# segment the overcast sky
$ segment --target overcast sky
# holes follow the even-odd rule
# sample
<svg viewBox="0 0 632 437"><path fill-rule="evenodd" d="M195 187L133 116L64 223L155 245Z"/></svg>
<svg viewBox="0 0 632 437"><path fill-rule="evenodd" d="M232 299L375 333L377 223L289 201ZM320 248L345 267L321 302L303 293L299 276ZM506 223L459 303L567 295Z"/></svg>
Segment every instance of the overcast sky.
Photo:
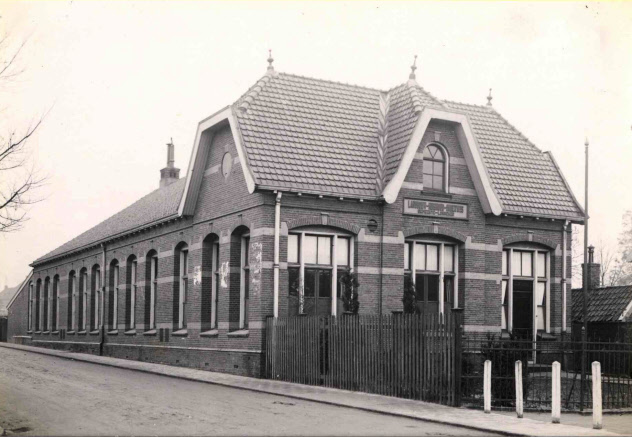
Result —
<svg viewBox="0 0 632 437"><path fill-rule="evenodd" d="M166 165L166 144L173 136L177 166L185 173L198 121L233 102L265 73L267 50L271 47L278 71L387 89L406 81L414 54L419 54L417 80L424 88L440 98L484 105L489 87L493 88L494 107L540 148L552 152L581 204L584 198L584 137L591 141L590 241L615 246L624 211L632 208L632 2L585 3L363 2L281 2L277 3L199 2L0 2L0 33L9 35L13 45L28 40L19 62L25 73L0 90L0 129L21 128L51 110L30 145L37 165L50 176L46 200L32 207L29 221L21 232L0 236L0 286L18 284L28 272L30 262L98 223L159 186L159 169Z"/></svg>

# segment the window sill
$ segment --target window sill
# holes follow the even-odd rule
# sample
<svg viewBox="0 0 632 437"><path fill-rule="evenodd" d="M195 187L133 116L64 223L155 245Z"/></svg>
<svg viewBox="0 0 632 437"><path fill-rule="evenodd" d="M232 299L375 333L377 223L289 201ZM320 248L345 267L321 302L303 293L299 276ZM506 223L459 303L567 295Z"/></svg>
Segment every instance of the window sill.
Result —
<svg viewBox="0 0 632 437"><path fill-rule="evenodd" d="M87 335L87 331L83 330L85 331L81 331L77 332L77 335Z"/></svg>
<svg viewBox="0 0 632 437"><path fill-rule="evenodd" d="M229 337L238 337L236 338L244 337L248 337L249 335L249 330L247 329L243 329L241 330L230 332L226 335Z"/></svg>
<svg viewBox="0 0 632 437"><path fill-rule="evenodd" d="M219 333L218 329L214 329L207 331L199 333L200 337L217 337Z"/></svg>
<svg viewBox="0 0 632 437"><path fill-rule="evenodd" d="M136 335L136 329L131 329L126 331L125 330L124 335Z"/></svg>
<svg viewBox="0 0 632 437"><path fill-rule="evenodd" d="M421 193L424 195L441 198L447 199L451 199L453 196L452 194L439 191L426 190L422 190Z"/></svg>
<svg viewBox="0 0 632 437"><path fill-rule="evenodd" d="M34 331L34 334L40 334L43 332L41 331Z"/></svg>
<svg viewBox="0 0 632 437"><path fill-rule="evenodd" d="M100 330L96 329L98 330L93 330L88 333L91 335L98 335L100 332Z"/></svg>
<svg viewBox="0 0 632 437"><path fill-rule="evenodd" d="M143 332L143 335L150 336L155 336L157 332L156 328L151 330Z"/></svg>
<svg viewBox="0 0 632 437"><path fill-rule="evenodd" d="M42 334L45 335L49 335L50 333L50 331L43 331Z"/></svg>
<svg viewBox="0 0 632 437"><path fill-rule="evenodd" d="M69 335L75 335L75 331L70 330L72 331L67 331L66 334Z"/></svg>
<svg viewBox="0 0 632 437"><path fill-rule="evenodd" d="M52 331L51 334L53 335L57 335L61 332L57 330L56 331Z"/></svg>
<svg viewBox="0 0 632 437"><path fill-rule="evenodd" d="M549 333L543 332L538 332L537 337L543 340L554 340L556 337L553 335Z"/></svg>
<svg viewBox="0 0 632 437"><path fill-rule="evenodd" d="M107 332L107 335L118 335L118 329L114 330L112 330Z"/></svg>
<svg viewBox="0 0 632 437"><path fill-rule="evenodd" d="M188 336L188 331L185 327L185 329L181 329L177 331L174 331L170 334L173 336L185 337Z"/></svg>
<svg viewBox="0 0 632 437"><path fill-rule="evenodd" d="M31 334L34 332L31 330L27 330L27 334Z"/></svg>

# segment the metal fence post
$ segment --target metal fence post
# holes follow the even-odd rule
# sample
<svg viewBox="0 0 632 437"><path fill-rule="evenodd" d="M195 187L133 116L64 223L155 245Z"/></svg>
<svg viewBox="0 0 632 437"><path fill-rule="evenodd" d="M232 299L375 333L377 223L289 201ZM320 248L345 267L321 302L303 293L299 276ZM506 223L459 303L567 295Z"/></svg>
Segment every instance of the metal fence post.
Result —
<svg viewBox="0 0 632 437"><path fill-rule="evenodd" d="M491 413L491 361L487 359L484 363L484 413Z"/></svg>
<svg viewBox="0 0 632 437"><path fill-rule="evenodd" d="M602 429L602 402L601 369L600 362L596 361L592 363L592 370L593 412L593 429Z"/></svg>
<svg viewBox="0 0 632 437"><path fill-rule="evenodd" d="M552 366L552 392L551 405L552 423L560 423L561 407L561 367L559 362L555 361Z"/></svg>
<svg viewBox="0 0 632 437"><path fill-rule="evenodd" d="M516 403L516 413L518 418L523 418L523 394L522 371L522 361L518 360L515 363L515 381Z"/></svg>

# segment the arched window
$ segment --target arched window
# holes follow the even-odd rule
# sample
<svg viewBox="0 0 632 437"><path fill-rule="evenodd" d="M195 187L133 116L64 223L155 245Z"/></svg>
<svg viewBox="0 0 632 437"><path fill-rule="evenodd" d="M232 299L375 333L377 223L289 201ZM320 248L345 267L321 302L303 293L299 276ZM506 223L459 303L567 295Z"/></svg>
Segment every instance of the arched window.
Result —
<svg viewBox="0 0 632 437"><path fill-rule="evenodd" d="M341 291L341 285L338 280L344 272L351 271L353 262L353 237L345 232L323 227L313 227L300 230L293 230L288 236L288 315L302 314L323 315L335 315L342 311Z"/></svg>
<svg viewBox="0 0 632 437"><path fill-rule="evenodd" d="M42 280L38 279L36 283L35 306L35 331L40 331L42 326L41 321L41 294Z"/></svg>
<svg viewBox="0 0 632 437"><path fill-rule="evenodd" d="M203 240L202 263L202 279L201 314L202 332L204 332L217 329L217 317L219 282L220 284L219 271L220 267L219 260L219 237L215 234L210 234Z"/></svg>
<svg viewBox="0 0 632 437"><path fill-rule="evenodd" d="M178 278L174 285L173 294L174 316L174 329L182 330L186 329L186 307L187 299L188 277L188 247L186 243L178 243L174 252L174 275Z"/></svg>
<svg viewBox="0 0 632 437"><path fill-rule="evenodd" d="M29 284L29 292L28 311L28 315L27 324L29 332L34 330L33 317L34 293L34 285L32 281Z"/></svg>
<svg viewBox="0 0 632 437"><path fill-rule="evenodd" d="M92 330L98 330L102 323L102 317L103 297L101 291L101 274L99 265L93 265L91 273L91 305L90 309L91 311Z"/></svg>
<svg viewBox="0 0 632 437"><path fill-rule="evenodd" d="M117 330L118 328L119 285L120 281L118 260L115 259L110 262L110 274L109 295L110 309L108 312L108 323L110 330Z"/></svg>
<svg viewBox="0 0 632 437"><path fill-rule="evenodd" d="M52 325L52 331L59 331L59 312L60 314L59 307L60 303L59 290L59 283L60 279L59 275L55 275L53 279L52 300L52 315L51 319Z"/></svg>
<svg viewBox="0 0 632 437"><path fill-rule="evenodd" d="M234 230L231 236L230 257L229 305L229 330L234 331L248 329L249 311L250 271L249 265L250 253L250 232L248 228L243 225ZM237 270L234 274L232 268Z"/></svg>
<svg viewBox="0 0 632 437"><path fill-rule="evenodd" d="M77 328L76 322L77 318L76 311L77 313L77 285L76 274L74 270L69 273L69 279L68 300L68 304L67 325L68 329L74 332Z"/></svg>
<svg viewBox="0 0 632 437"><path fill-rule="evenodd" d="M135 329L136 325L135 317L136 311L137 276L137 272L138 264L135 256L131 255L127 261L127 283L129 284L129 288L126 299L125 306L126 310L125 319L126 329L131 330Z"/></svg>
<svg viewBox="0 0 632 437"><path fill-rule="evenodd" d="M156 329L156 314L158 277L158 255L155 250L151 250L146 257L146 283L148 286L146 287L145 306L145 325L147 330L152 330Z"/></svg>
<svg viewBox="0 0 632 437"><path fill-rule="evenodd" d="M424 190L428 190L447 191L446 177L447 169L447 158L442 148L435 144L431 144L426 146L423 153L423 186Z"/></svg>
<svg viewBox="0 0 632 437"><path fill-rule="evenodd" d="M458 245L452 241L440 241L421 236L414 239L406 241L404 247L404 263L405 275L409 276L415 287L416 300L418 310L423 313L435 313L444 314L454 307L458 307Z"/></svg>
<svg viewBox="0 0 632 437"><path fill-rule="evenodd" d="M88 292L88 273L85 267L80 270L78 297L78 321L77 325L79 331L86 331L87 312Z"/></svg>
<svg viewBox="0 0 632 437"><path fill-rule="evenodd" d="M44 283L44 292L42 302L42 316L43 320L42 325L42 331L49 331L50 327L50 300L51 296L50 291L50 277L46 276Z"/></svg>

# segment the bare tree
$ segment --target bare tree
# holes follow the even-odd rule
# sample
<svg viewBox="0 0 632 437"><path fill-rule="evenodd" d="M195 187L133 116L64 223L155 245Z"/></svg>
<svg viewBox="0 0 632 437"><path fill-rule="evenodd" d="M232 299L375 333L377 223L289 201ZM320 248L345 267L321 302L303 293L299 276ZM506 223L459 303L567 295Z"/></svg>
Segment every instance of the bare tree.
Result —
<svg viewBox="0 0 632 437"><path fill-rule="evenodd" d="M27 219L28 206L43 199L34 195L38 188L42 187L47 178L39 173L34 166L28 146L28 142L42 123L43 117L29 125L26 129L16 130L11 130L5 135L0 134L0 234L19 230ZM25 41L9 54L9 39L5 35L0 41L0 89L4 87L6 83L14 79L23 71L16 62L25 45Z"/></svg>
<svg viewBox="0 0 632 437"><path fill-rule="evenodd" d="M614 250L602 241L600 241L596 248L596 262L600 263L601 268L600 283L603 286L612 286L616 285L621 273L620 265L619 260L620 262L619 254Z"/></svg>

